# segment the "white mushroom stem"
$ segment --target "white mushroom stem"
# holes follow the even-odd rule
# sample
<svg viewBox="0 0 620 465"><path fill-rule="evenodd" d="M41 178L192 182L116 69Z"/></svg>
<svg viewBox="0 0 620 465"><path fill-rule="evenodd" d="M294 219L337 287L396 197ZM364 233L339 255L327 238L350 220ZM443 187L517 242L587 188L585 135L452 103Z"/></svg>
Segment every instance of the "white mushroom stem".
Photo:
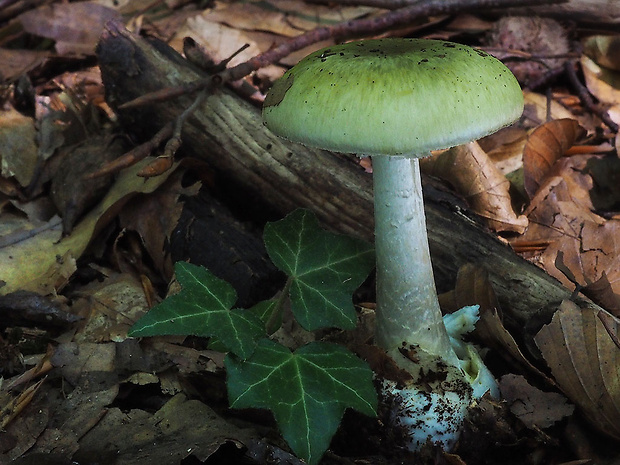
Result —
<svg viewBox="0 0 620 465"><path fill-rule="evenodd" d="M417 450L428 441L448 450L454 445L472 400L472 389L462 370L446 329L438 302L429 252L420 173L418 158L375 156L373 160L375 215L375 243L377 262L377 284L376 341L400 367L413 377L403 385L387 380L382 383L382 394L390 409L390 423L403 437L403 444L411 450Z"/></svg>
<svg viewBox="0 0 620 465"><path fill-rule="evenodd" d="M458 361L445 328L436 292L428 243L419 164L417 158L374 156L373 161L375 220L375 244L377 260L377 284L376 343L390 352L406 345L414 345L452 365L458 366Z"/></svg>

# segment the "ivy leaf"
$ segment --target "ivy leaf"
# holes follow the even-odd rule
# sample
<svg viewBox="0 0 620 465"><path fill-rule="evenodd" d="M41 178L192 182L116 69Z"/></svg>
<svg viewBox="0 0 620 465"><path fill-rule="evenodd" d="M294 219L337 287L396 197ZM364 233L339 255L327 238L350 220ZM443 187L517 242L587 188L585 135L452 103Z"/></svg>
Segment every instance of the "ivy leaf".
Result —
<svg viewBox="0 0 620 465"><path fill-rule="evenodd" d="M315 216L309 210L296 210L280 221L267 224L264 231L264 240L269 255L275 265L292 278L290 292L291 308L295 317L303 328L310 331L327 327L337 327L343 329L353 329L356 324L356 314L351 298L352 293L361 285L375 265L374 252L372 246L360 240L331 233L321 229Z"/></svg>
<svg viewBox="0 0 620 465"><path fill-rule="evenodd" d="M261 320L266 331L270 336L282 326L283 319L282 312L278 312L274 318L274 312L278 305L277 300L273 299L260 302L247 310L253 313Z"/></svg>
<svg viewBox="0 0 620 465"><path fill-rule="evenodd" d="M273 312L273 310L276 305L276 300L266 300L258 303L244 312L250 313L257 317L261 322L264 328L268 331L267 325ZM227 347L219 340L215 337L212 337L209 342L208 348L215 351L224 352L228 351ZM272 323L274 327L279 328L282 323L282 316Z"/></svg>
<svg viewBox="0 0 620 465"><path fill-rule="evenodd" d="M342 346L317 341L304 346L292 353L287 348L267 339L259 342L253 355L243 362L229 355L226 359L228 394L231 408L266 408L272 411L284 438L296 455L304 459L310 464L316 464L327 449L346 408L350 407L370 416L376 416L377 395L372 382L372 372L366 363Z"/></svg>
<svg viewBox="0 0 620 465"><path fill-rule="evenodd" d="M218 278L205 268L184 262L176 262L175 267L176 278L182 288L179 293L168 297L136 322L129 331L128 336L133 337L164 335L192 335L204 337L215 337L229 350L242 359L250 356L256 347L256 342L266 336L264 325L256 315L241 309L230 310L237 298L234 288L228 283Z"/></svg>

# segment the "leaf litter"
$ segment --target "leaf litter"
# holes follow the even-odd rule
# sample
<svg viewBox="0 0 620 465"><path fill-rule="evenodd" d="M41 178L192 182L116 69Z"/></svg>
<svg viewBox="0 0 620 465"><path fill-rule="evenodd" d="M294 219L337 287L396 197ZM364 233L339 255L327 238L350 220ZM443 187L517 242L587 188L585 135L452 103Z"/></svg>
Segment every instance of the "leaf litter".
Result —
<svg viewBox="0 0 620 465"><path fill-rule="evenodd" d="M17 365L3 365L2 402L2 460L29 456L34 459L114 460L118 463L179 463L190 455L202 461L226 449L229 456L243 457L247 450L265 464L267 454L295 463L293 457L264 441L271 420L249 421L242 415L235 419L224 409L223 356L194 339L158 338L140 343L125 339L126 330L152 305L153 287L171 279L172 264L164 252L180 209L175 200L196 190L181 188L183 165L176 165L166 175L148 182L134 176L140 166L116 176L98 204L85 207L63 239L60 216L36 213L32 201L21 194L37 176L40 162L50 169L59 152L84 139L86 115L94 104L114 115L101 102L102 89L95 78L88 95L79 95L86 106L74 109L75 99L67 94L43 95L56 85L37 86L37 114L3 110L0 125L11 130L2 133L2 187L0 293L17 297L20 305L5 308L42 310L41 332L35 334L33 319L3 325L2 352L18 351ZM571 155L571 149L595 141L600 122L565 92L553 98L527 90L524 123L509 145L506 132L494 141L482 141L475 164L483 167L484 178L458 173L456 181L440 171L433 174L450 180L494 229L518 251L572 289L577 287L615 316L562 302L534 338L545 363L533 359L518 335L512 335L504 328L501 309L481 269L463 269L450 300L454 302L484 301L482 323L475 337L510 362L508 366L499 364L504 387L511 386L510 417L500 406L482 404L498 426L496 438L540 444L557 425L576 422L561 391L598 431L618 439L618 298L620 294L617 159L597 150ZM2 47L0 70L4 79L27 71L34 83L50 76L62 61L80 64L78 55L91 55L105 19L134 13L151 2L121 2L115 7L89 2L76 2L43 7L20 16L25 33L58 41L46 52ZM252 15L237 4L216 4L216 8L193 12L172 10L151 19L165 31L167 24L193 25L200 40L201 18L222 26L215 32L220 43L240 45L248 38L262 51L289 36L330 21L355 18L375 11L367 7L339 8L306 5L296 2L251 2ZM618 69L613 38L590 38L580 60L587 87L614 121L618 121ZM119 218L123 227L137 233L139 252L123 249L111 231ZM532 150L536 131L550 132L552 140L536 147L536 156L548 166L532 165L521 154ZM45 321L58 307L81 319L61 318L57 327ZM45 172L34 190L45 195L50 174ZM108 265L124 263L122 274L95 264L103 260ZM619 147L618 136L603 128L611 143L607 150ZM515 418L539 436L520 434ZM104 243L111 240L117 244L115 259ZM32 304L32 291L50 302ZM12 137L26 148L8 150ZM526 250L522 243L543 243L537 250ZM156 272L152 281L142 272L151 266ZM261 76L273 79L281 72L276 68ZM24 132L18 133L10 116L17 117ZM167 211L158 225L156 211ZM497 159L512 160L503 168ZM23 341L40 343L27 349ZM96 121L92 127L99 132L102 122ZM576 130L577 120L587 133ZM79 73L65 73L64 80ZM473 285L474 295L464 290ZM45 205L38 212L52 211Z"/></svg>

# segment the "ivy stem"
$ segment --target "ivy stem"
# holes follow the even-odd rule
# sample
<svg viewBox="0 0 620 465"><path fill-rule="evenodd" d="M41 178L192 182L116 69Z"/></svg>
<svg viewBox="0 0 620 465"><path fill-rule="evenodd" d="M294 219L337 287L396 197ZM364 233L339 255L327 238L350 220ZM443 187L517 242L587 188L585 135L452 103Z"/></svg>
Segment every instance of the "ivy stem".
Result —
<svg viewBox="0 0 620 465"><path fill-rule="evenodd" d="M276 299L276 303L266 324L266 332L270 335L279 329L283 315L284 309L284 304L288 301L289 297L289 293L293 282L293 277L289 276L286 282L284 287Z"/></svg>

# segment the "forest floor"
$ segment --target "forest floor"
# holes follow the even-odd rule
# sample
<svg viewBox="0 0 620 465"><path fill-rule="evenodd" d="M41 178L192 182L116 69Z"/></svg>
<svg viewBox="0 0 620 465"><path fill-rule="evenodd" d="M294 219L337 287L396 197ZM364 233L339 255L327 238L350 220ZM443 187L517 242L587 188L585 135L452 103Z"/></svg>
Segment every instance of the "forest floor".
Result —
<svg viewBox="0 0 620 465"><path fill-rule="evenodd" d="M299 0L197 1L109 0L83 1L0 1L0 464L95 464L302 463L283 440L272 414L262 409L230 409L226 388L225 356L204 337L165 336L137 339L126 336L133 324L167 295L177 260L190 260L233 282L241 308L271 297L283 283L282 274L268 262L261 231L277 210L251 211L256 201L220 187L232 174L215 171L204 163L161 157L164 145L156 142L139 157L131 149L157 133L136 132L106 98L112 91L103 85L96 47L109 20L140 36L156 37L208 70L230 57L229 69L301 36L306 37L287 53L229 85L238 97L259 108L270 85L306 54L338 39L311 34L319 27L340 28L338 37L420 37L453 41L481 48L509 65L524 90L525 114L516 124L478 142L436 154L422 164L425 175L440 180L484 222L488 231L575 293L591 299L596 310L577 308L569 300L557 304L551 320L533 337L540 357L535 361L519 334L486 351L487 364L498 379L502 399L484 398L475 408L454 451L447 453L429 446L416 456L404 450L383 421L348 409L322 464L620 464L620 221L620 57L619 12L584 13L580 8L595 2L572 1L568 10L541 0L546 16L503 8L507 1L498 0L496 9L479 8L493 2L465 0L428 3L431 14L415 14L389 0L314 3ZM372 276L353 295L359 319L364 322L375 304ZM303 344L309 336L287 322L278 337L293 346ZM397 17L400 6L407 20L386 28L388 14ZM341 337L324 330L310 338L332 340ZM359 31L372 18L378 30ZM361 169L371 172L369 159L361 159ZM91 176L106 166L110 173Z"/></svg>

